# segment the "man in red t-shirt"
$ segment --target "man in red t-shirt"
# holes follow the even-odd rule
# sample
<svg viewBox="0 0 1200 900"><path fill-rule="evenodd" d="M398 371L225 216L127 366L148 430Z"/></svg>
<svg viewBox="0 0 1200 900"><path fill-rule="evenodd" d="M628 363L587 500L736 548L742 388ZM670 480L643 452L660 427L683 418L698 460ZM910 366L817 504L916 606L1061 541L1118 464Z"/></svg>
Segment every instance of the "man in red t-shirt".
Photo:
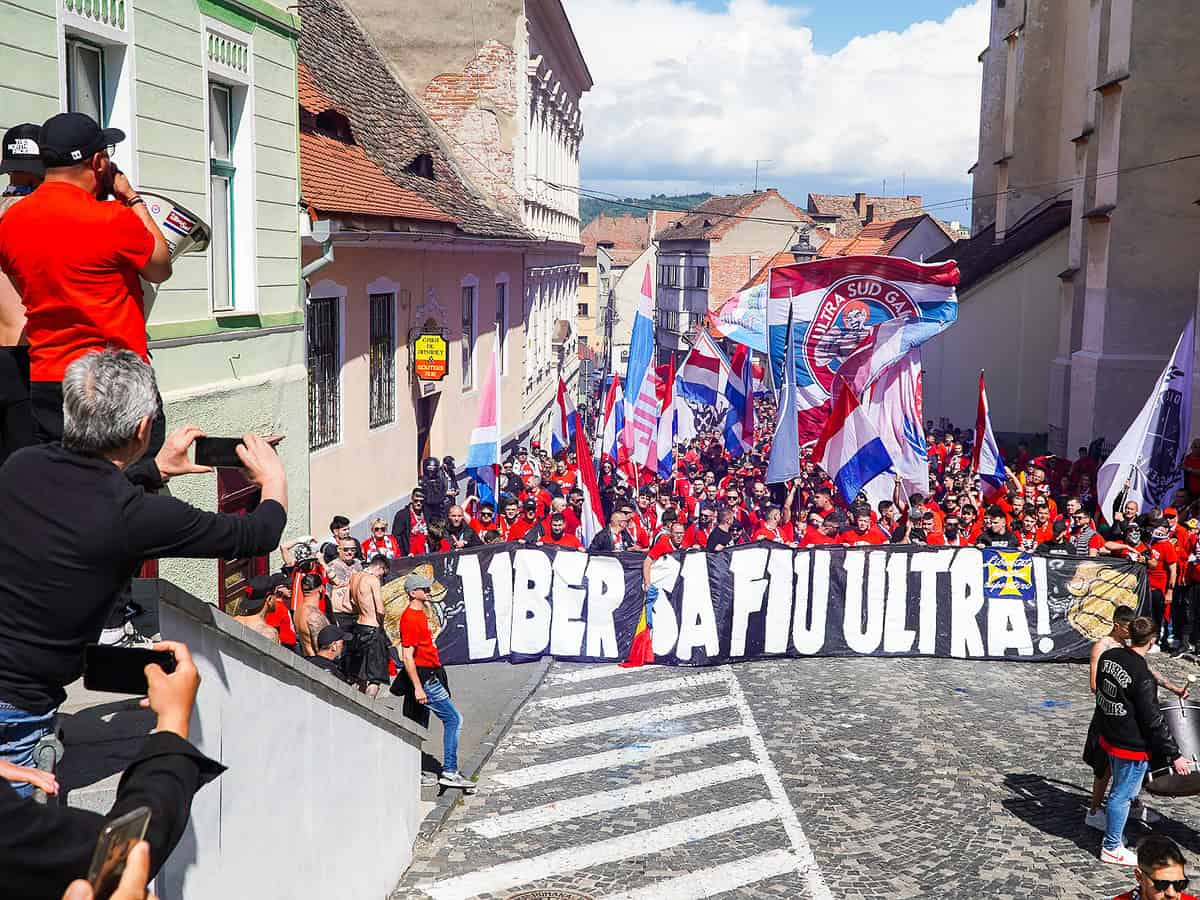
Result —
<svg viewBox="0 0 1200 900"><path fill-rule="evenodd" d="M1164 621L1169 615L1178 572L1175 545L1169 540L1170 534L1166 520L1160 520L1154 527L1147 560L1148 580L1151 593L1151 614L1157 626L1161 629Z"/></svg>
<svg viewBox="0 0 1200 900"><path fill-rule="evenodd" d="M843 532L838 539L839 543L849 546L878 545L888 544L888 539L879 528L871 523L871 512L869 507L856 507L854 514L854 528Z"/></svg>
<svg viewBox="0 0 1200 900"><path fill-rule="evenodd" d="M531 498L524 501L522 505L522 515L509 527L506 537L508 541L521 541L538 525L539 517L538 502Z"/></svg>
<svg viewBox="0 0 1200 900"><path fill-rule="evenodd" d="M829 545L838 543L838 536L844 523L840 513L834 509L827 514L819 517L819 523L815 525L811 524L807 525L800 542L800 546L807 547Z"/></svg>
<svg viewBox="0 0 1200 900"><path fill-rule="evenodd" d="M172 269L168 245L143 200L109 158L108 148L126 138L119 129L101 129L93 119L81 113L62 113L47 120L41 128L40 149L46 168L44 183L0 220L0 265L22 297L27 317L26 333L30 346L31 392L36 438L47 442L62 439L62 380L69 363L88 352L111 347L131 350L148 362L144 301L139 278L158 284L170 277ZM157 481L157 473L144 473L145 480ZM151 461L158 448L152 443L148 456ZM103 201L112 193L116 202Z"/></svg>
<svg viewBox="0 0 1200 900"><path fill-rule="evenodd" d="M552 545L567 549L583 550L582 544L575 535L567 530L564 512L554 512L549 519L549 533L542 536L538 541L538 545Z"/></svg>
<svg viewBox="0 0 1200 900"><path fill-rule="evenodd" d="M403 587L410 601L398 620L404 670L393 686L393 693L410 696L433 712L442 722L444 730L444 763L438 782L443 786L473 790L476 784L458 772L457 748L462 719L450 697L447 677L431 632L425 605L429 600L433 584L431 578L414 571L406 577Z"/></svg>
<svg viewBox="0 0 1200 900"><path fill-rule="evenodd" d="M647 553L643 565L643 581L644 587L648 588L650 581L650 573L653 562L665 556L683 549L686 530L685 525L677 520L670 524L669 529L658 537Z"/></svg>

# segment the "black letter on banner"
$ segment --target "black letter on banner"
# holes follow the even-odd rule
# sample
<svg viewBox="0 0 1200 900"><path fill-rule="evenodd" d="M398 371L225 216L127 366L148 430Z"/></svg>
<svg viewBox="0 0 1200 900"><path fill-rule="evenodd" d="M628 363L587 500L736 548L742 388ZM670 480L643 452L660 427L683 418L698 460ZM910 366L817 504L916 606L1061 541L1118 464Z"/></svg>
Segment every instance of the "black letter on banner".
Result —
<svg viewBox="0 0 1200 900"><path fill-rule="evenodd" d="M550 637L551 609L549 598L552 579L552 571L550 562L543 550L521 549L514 552L514 584L513 597L512 652L517 654L538 655L546 652Z"/></svg>
<svg viewBox="0 0 1200 900"><path fill-rule="evenodd" d="M984 605L982 553L974 548L962 548L956 552L951 568L951 612L950 653L952 657L983 657L985 653L977 616Z"/></svg>
<svg viewBox="0 0 1200 900"><path fill-rule="evenodd" d="M485 616L482 577L480 567L479 556L475 554L465 554L457 558L457 574L460 580L465 604L465 611L468 641L468 654L470 660L487 660L494 658L496 642L495 638L488 638Z"/></svg>
<svg viewBox="0 0 1200 900"><path fill-rule="evenodd" d="M794 565L796 576L796 596L792 627L792 641L795 652L801 655L815 655L822 649L825 639L829 593L829 578L831 559L829 551L804 551L796 554ZM812 575L810 588L809 570L811 562Z"/></svg>
<svg viewBox="0 0 1200 900"><path fill-rule="evenodd" d="M764 545L760 547L744 547L731 551L729 569L732 574L733 603L729 653L729 657L742 657L746 655L747 632L750 614L760 612L767 583L763 576L768 556L768 547Z"/></svg>
<svg viewBox="0 0 1200 900"><path fill-rule="evenodd" d="M514 573L513 564L508 552L504 551L496 554L488 564L488 575L491 581L498 656L502 658L511 654L513 583Z"/></svg>
<svg viewBox="0 0 1200 900"><path fill-rule="evenodd" d="M552 617L550 651L554 656L575 657L582 655L585 630L583 618L583 608L586 594L582 585L587 559L586 554L574 552L556 552L553 561Z"/></svg>
<svg viewBox="0 0 1200 900"><path fill-rule="evenodd" d="M893 553L888 561L887 572L887 604L884 619L883 650L888 653L910 653L917 634L906 628L908 607L908 563L910 556L906 553Z"/></svg>
<svg viewBox="0 0 1200 900"><path fill-rule="evenodd" d="M682 570L683 578L678 590L682 590L679 640L676 649L676 658L681 662L691 662L695 648L702 647L709 658L720 656L720 646L704 554L686 554Z"/></svg>
<svg viewBox="0 0 1200 900"><path fill-rule="evenodd" d="M597 658L617 658L620 652L614 624L614 614L623 602L625 592L624 571L620 561L614 558L597 556L589 558L586 571L587 581L587 656Z"/></svg>

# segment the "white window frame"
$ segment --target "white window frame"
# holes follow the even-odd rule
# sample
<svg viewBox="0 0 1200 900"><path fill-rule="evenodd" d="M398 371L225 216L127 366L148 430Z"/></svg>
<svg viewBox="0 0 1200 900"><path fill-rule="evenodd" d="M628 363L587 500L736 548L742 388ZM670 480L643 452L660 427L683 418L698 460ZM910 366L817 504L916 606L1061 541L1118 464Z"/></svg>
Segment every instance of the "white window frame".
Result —
<svg viewBox="0 0 1200 900"><path fill-rule="evenodd" d="M309 296L319 299L337 298L338 303L338 394L339 402L337 410L338 424L338 441L317 450L309 450L309 457L316 457L337 450L345 444L346 436L344 410L346 399L345 372L346 364L346 313L348 290L346 286L331 279L322 279L310 287ZM306 378L307 380L307 332L305 332L305 346ZM304 439L307 446L307 433Z"/></svg>
<svg viewBox="0 0 1200 900"><path fill-rule="evenodd" d="M403 420L401 412L401 349L405 344L407 336L400 333L401 317L400 310L402 294L400 284L384 276L379 276L366 286L368 321L368 349L370 344L369 326L370 298L373 294L391 294L393 298L393 333L396 343L393 359L394 368L392 374L394 386L395 414L391 423L368 429L368 435L381 434L399 426ZM370 375L368 366L368 385Z"/></svg>
<svg viewBox="0 0 1200 900"><path fill-rule="evenodd" d="M233 218L236 223L231 250L232 277L232 307L213 309L212 265L208 265L207 284L210 311L214 317L251 314L258 311L257 206L256 190L257 170L256 160L254 51L252 35L206 16L200 31L200 55L203 62L203 135L206 170L210 165L210 83L216 83L230 89L233 120L231 160L236 173L232 195ZM246 46L248 68L244 71L210 59L208 47L210 33ZM211 173L206 173L205 184L206 217L211 215L212 203Z"/></svg>
<svg viewBox="0 0 1200 900"><path fill-rule="evenodd" d="M103 51L104 105L108 111L107 122L100 122L101 127L120 128L127 137L115 147L113 159L134 185L139 184L138 173L137 136L135 27L134 3L126 3L126 23L124 29L93 20L65 8L64 0L58 0L56 7L56 31L58 54L59 110L68 112L68 41L77 40L94 45Z"/></svg>
<svg viewBox="0 0 1200 900"><path fill-rule="evenodd" d="M500 370L497 374L501 376L508 373L508 332L510 324L511 290L511 280L509 274L502 272L496 276L495 282L496 290L496 298L498 302L501 285L504 288L505 301L502 317L498 308L496 312L495 321L496 331L496 339L499 343L499 360Z"/></svg>
<svg viewBox="0 0 1200 900"><path fill-rule="evenodd" d="M471 290L471 312L472 332L471 336L469 384L466 369L461 366L462 354L468 336L464 328L460 337L460 378L461 394L466 395L471 394L479 388L477 363L478 357L477 349L479 333L479 290L480 282L477 276L469 274L460 281L460 311L459 324L462 329L462 310L463 291Z"/></svg>

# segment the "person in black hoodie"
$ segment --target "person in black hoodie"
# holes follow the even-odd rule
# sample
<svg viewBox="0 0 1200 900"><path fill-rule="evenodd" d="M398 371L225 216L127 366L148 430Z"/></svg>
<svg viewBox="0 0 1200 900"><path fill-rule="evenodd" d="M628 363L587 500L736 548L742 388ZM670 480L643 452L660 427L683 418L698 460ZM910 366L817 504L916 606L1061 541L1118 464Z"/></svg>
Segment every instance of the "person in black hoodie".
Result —
<svg viewBox="0 0 1200 900"><path fill-rule="evenodd" d="M1137 854L1123 844L1123 834L1131 803L1139 791L1152 755L1169 761L1177 774L1186 775L1192 771L1193 762L1181 755L1158 706L1156 681L1145 660L1157 634L1157 627L1152 619L1143 616L1137 618L1129 625L1129 646L1116 647L1102 654L1097 665L1096 716L1100 747L1108 754L1112 775L1112 785L1107 808L1107 823L1101 851L1101 861L1126 866L1136 866Z"/></svg>

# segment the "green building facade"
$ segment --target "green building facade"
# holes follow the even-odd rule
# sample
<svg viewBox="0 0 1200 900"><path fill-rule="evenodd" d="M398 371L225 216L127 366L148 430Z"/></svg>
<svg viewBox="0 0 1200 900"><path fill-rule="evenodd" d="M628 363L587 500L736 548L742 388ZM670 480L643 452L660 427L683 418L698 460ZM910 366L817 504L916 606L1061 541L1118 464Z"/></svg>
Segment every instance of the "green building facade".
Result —
<svg viewBox="0 0 1200 900"><path fill-rule="evenodd" d="M147 294L149 343L170 427L193 422L211 435L238 435L249 430L287 435L279 448L289 479L291 532L306 526L308 518L307 382L303 302L300 291L296 69L299 20L277 0L0 0L0 131L25 120L38 123L61 110L85 111L128 134L114 157L137 188L166 196L208 221L214 233L209 250L176 259L173 278ZM240 587L241 580L262 562L163 561L159 572L193 594L213 600ZM202 508L236 510L254 502L235 472L178 478L167 489Z"/></svg>

